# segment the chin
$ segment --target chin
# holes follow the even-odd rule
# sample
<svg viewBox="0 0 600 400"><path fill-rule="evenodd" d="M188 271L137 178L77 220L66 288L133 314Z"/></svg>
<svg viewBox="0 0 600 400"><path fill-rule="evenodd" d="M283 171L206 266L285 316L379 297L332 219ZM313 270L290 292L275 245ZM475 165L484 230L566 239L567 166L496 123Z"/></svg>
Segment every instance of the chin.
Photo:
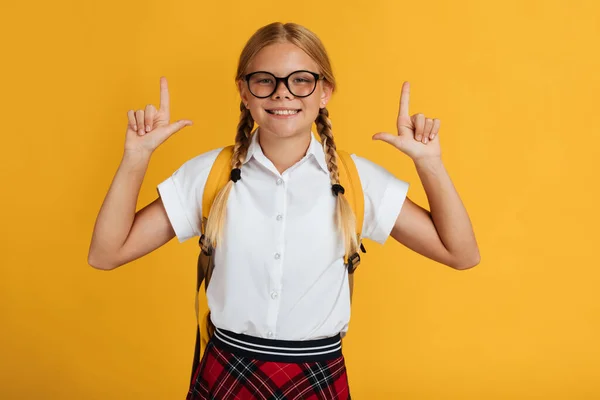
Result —
<svg viewBox="0 0 600 400"><path fill-rule="evenodd" d="M274 123L271 121L266 121L257 124L262 128L260 129L280 138L288 138L293 137L304 134L308 131L310 132L311 128L311 125L304 126L300 126L295 123Z"/></svg>

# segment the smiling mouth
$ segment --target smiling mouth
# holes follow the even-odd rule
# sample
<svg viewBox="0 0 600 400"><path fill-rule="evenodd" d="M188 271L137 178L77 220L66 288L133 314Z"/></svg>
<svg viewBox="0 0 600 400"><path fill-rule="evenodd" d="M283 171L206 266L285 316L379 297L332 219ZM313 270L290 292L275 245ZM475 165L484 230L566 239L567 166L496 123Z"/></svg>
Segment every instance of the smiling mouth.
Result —
<svg viewBox="0 0 600 400"><path fill-rule="evenodd" d="M300 112L302 111L298 109L274 110L268 110L267 108L266 112L273 115L294 115Z"/></svg>

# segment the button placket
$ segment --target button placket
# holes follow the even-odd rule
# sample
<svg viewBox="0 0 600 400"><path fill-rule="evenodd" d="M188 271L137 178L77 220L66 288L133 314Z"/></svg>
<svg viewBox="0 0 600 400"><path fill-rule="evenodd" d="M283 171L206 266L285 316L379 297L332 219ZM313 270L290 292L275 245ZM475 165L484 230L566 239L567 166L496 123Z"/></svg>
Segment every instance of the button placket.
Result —
<svg viewBox="0 0 600 400"><path fill-rule="evenodd" d="M287 186L284 177L278 177L275 182L277 187L276 192L276 211L275 220L282 223L275 225L276 238L273 250L273 268L271 276L271 283L268 294L270 298L268 310L268 328L267 337L274 338L279 314L280 302L281 295L280 290L282 282L284 239L284 228L283 219L287 195Z"/></svg>

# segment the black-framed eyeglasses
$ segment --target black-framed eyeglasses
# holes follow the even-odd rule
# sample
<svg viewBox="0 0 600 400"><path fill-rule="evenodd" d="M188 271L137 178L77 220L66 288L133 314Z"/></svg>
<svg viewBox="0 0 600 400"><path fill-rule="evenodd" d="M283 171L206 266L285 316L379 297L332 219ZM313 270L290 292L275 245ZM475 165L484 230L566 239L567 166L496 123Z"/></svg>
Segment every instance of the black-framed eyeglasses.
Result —
<svg viewBox="0 0 600 400"><path fill-rule="evenodd" d="M264 71L258 71L245 75L245 80L252 95L258 98L266 98L272 96L275 92L280 82L283 82L290 93L296 97L308 97L316 90L317 81L325 79L322 75L306 70L292 71L292 73L285 77L276 77L271 73Z"/></svg>

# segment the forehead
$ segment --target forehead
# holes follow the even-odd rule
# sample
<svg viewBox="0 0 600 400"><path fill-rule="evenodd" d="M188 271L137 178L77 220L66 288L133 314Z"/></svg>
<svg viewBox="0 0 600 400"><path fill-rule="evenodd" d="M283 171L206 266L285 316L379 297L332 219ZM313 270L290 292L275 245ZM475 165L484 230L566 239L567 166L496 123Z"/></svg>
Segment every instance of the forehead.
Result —
<svg viewBox="0 0 600 400"><path fill-rule="evenodd" d="M267 71L273 73L278 76L285 76L294 71L299 70L308 70L318 72L318 66L307 53L295 45L290 43L277 43L262 48L255 56L249 64L247 73L258 71Z"/></svg>

